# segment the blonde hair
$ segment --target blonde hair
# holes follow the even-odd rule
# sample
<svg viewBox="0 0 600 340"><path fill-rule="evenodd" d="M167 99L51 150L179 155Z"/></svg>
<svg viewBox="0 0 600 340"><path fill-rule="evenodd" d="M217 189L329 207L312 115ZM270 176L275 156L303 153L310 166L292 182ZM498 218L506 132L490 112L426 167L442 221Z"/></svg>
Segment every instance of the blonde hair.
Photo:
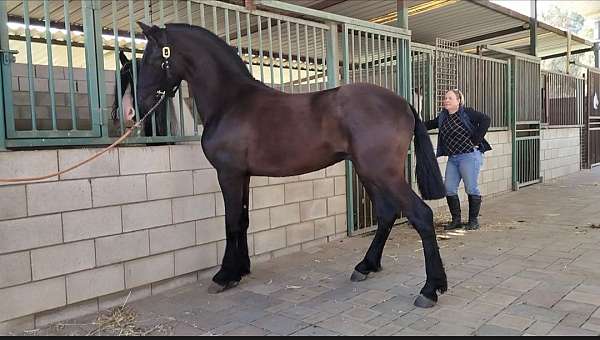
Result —
<svg viewBox="0 0 600 340"><path fill-rule="evenodd" d="M453 92L459 101L459 105L464 105L464 96L462 92L459 89L455 88L456 89L451 89L447 91L449 92Z"/></svg>

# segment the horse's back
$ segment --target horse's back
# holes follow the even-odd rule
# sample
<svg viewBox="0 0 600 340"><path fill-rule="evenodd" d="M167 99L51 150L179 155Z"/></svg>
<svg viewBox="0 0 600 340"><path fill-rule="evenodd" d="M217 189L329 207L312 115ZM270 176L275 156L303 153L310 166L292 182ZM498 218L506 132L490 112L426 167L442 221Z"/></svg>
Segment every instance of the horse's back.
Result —
<svg viewBox="0 0 600 340"><path fill-rule="evenodd" d="M414 126L414 116L407 100L388 89L378 86L366 83L358 83L346 85L340 87L337 96L344 116L350 125L355 124L360 128L371 127L388 127L390 131L393 129L407 130L412 133Z"/></svg>

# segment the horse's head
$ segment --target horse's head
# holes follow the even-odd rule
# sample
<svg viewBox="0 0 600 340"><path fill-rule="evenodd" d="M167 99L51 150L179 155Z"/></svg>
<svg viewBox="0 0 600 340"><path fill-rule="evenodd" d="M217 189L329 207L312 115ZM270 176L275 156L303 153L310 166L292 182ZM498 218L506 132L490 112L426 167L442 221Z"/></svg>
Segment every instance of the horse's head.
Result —
<svg viewBox="0 0 600 340"><path fill-rule="evenodd" d="M121 86L120 97L122 98L123 116L126 122L132 122L135 117L135 90L133 73L134 71L131 60L130 61L121 49L119 56L121 67L119 76ZM115 121L120 120L121 114L118 109L118 100L116 97L113 105L112 118ZM115 83L115 94L119 93L117 86Z"/></svg>
<svg viewBox="0 0 600 340"><path fill-rule="evenodd" d="M162 29L156 26L151 27L140 22L137 23L142 29L148 41L143 54L137 87L138 103L143 114L155 104L162 94L169 96L173 96L173 90L181 83L182 79L176 72L177 64L171 54L172 48L168 42L166 29Z"/></svg>

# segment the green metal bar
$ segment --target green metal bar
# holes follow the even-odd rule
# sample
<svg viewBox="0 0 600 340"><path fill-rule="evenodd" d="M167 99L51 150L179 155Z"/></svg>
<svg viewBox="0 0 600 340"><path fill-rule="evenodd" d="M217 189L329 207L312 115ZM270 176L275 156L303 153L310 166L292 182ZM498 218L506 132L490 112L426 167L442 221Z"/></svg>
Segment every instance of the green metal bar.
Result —
<svg viewBox="0 0 600 340"><path fill-rule="evenodd" d="M396 38L395 39L395 44L396 48L395 50L397 58L396 59L396 77L395 81L396 85L396 93L399 95L403 96L402 78L401 76L402 74L402 67L403 67L401 58L402 54L402 50L401 43L400 39Z"/></svg>
<svg viewBox="0 0 600 340"><path fill-rule="evenodd" d="M347 211L346 215L347 221L347 234L352 235L354 231L354 202L353 167L353 163L349 160L345 160L346 180L346 206ZM342 55L343 73L342 78L345 85L350 83L349 65L350 60L348 38L349 33L347 25L343 25L341 37L342 39ZM330 40L328 40L328 64L338 65L337 61L338 59L335 52L329 50L337 50L337 25L332 24L329 32ZM337 70L337 66L333 68ZM329 57L329 52L331 53Z"/></svg>
<svg viewBox="0 0 600 340"><path fill-rule="evenodd" d="M229 9L225 8L227 9L224 9L224 18L225 34L226 42L229 46L230 44L230 32L229 13Z"/></svg>
<svg viewBox="0 0 600 340"><path fill-rule="evenodd" d="M202 2L200 5L200 10L201 22L200 20L201 27L206 28L205 16L205 12L204 5Z"/></svg>
<svg viewBox="0 0 600 340"><path fill-rule="evenodd" d="M238 54L242 59L242 46L241 29L240 12L238 11L236 11L236 22L237 34L236 43L238 50Z"/></svg>
<svg viewBox="0 0 600 340"><path fill-rule="evenodd" d="M213 21L213 26L214 34L218 35L218 26L217 7L215 6L212 7Z"/></svg>
<svg viewBox="0 0 600 340"><path fill-rule="evenodd" d="M103 44L102 31L102 23L101 21L102 15L101 11L102 7L100 0L93 0L92 5L94 24L94 36L96 56L95 57L96 62L95 66L97 71L97 82L94 87L98 94L98 107L95 113L92 117L93 130L97 131L98 138L100 135L100 128L105 133L104 136L108 136L108 125L109 115L107 114L108 110L106 102L106 94L105 81Z"/></svg>
<svg viewBox="0 0 600 340"><path fill-rule="evenodd" d="M144 19L146 24L152 24L150 17L150 4L151 6L150 0L144 0ZM114 11L113 12L114 14ZM114 23L114 20L113 21Z"/></svg>
<svg viewBox="0 0 600 340"><path fill-rule="evenodd" d="M171 135L171 109L175 109L170 106L171 101L170 99L165 102L166 113L165 111L166 117L166 124L167 122L166 133L169 138ZM159 0L159 18L161 27L165 27L165 15L164 0ZM152 136L157 137L156 115L152 115ZM130 13L130 23L133 17Z"/></svg>
<svg viewBox="0 0 600 340"><path fill-rule="evenodd" d="M71 39L70 22L69 1L65 0L63 4L64 8L65 28L67 32L66 35L68 65L68 67L69 95L72 123L72 130L78 130L77 121L77 115L75 107L75 91L74 84L73 65L72 48Z"/></svg>
<svg viewBox="0 0 600 340"><path fill-rule="evenodd" d="M356 83L356 71L355 64L356 66L355 47L355 33L354 29L349 29L350 43L349 45L350 53L349 55L350 65L352 72L351 79L352 77L352 83Z"/></svg>
<svg viewBox="0 0 600 340"><path fill-rule="evenodd" d="M128 6L129 14L129 27L131 43L131 63L134 87L137 88L137 68L138 70L137 61L137 52L135 40L135 31L134 22L133 18L135 18L134 13L134 5L133 0L129 0ZM152 115L152 132L153 136L156 136L156 132L155 115ZM163 23L163 16L164 12L162 0L160 2L160 20L161 26ZM134 98L135 106L137 108L139 108L137 94ZM137 109L135 113L137 122L140 118L140 113ZM167 111L167 118L169 115ZM139 135L139 130L137 130Z"/></svg>
<svg viewBox="0 0 600 340"><path fill-rule="evenodd" d="M50 20L49 5L48 0L44 0L44 12L46 35L47 54L48 66L48 74L49 78L48 81L50 96L51 105L52 125L52 130L57 130L56 96L55 92L54 81L53 58L52 49L52 38L50 28Z"/></svg>
<svg viewBox="0 0 600 340"><path fill-rule="evenodd" d="M118 105L117 112L119 119L119 123L120 133L123 133L125 131L123 106L121 92L122 94L122 87L120 74L121 70L120 59L119 57L120 49L118 38L118 29L116 16L117 10L117 5L116 0L112 0L112 15L113 27L115 46L115 70L117 90L116 96Z"/></svg>
<svg viewBox="0 0 600 340"><path fill-rule="evenodd" d="M246 13L247 32L248 42L248 47L249 61L248 65L250 73L253 77L253 58L252 43L251 22L251 18L249 13Z"/></svg>
<svg viewBox="0 0 600 340"><path fill-rule="evenodd" d="M270 71L270 83L272 88L274 88L274 69L273 62L274 64L273 51L272 28L272 24L270 18L267 18L268 28L267 26L268 31L269 47L269 55L270 63L269 61Z"/></svg>
<svg viewBox="0 0 600 340"><path fill-rule="evenodd" d="M159 0L159 14L160 26L163 27L164 27L165 20L164 5L164 0ZM130 21L132 21L133 16L131 16L130 17ZM131 11L130 14L131 15Z"/></svg>
<svg viewBox="0 0 600 340"><path fill-rule="evenodd" d="M183 100L182 93L181 89L178 89L177 94L178 94L178 98L177 98L179 105L179 125L178 127L180 136L181 135L185 135L185 125L183 113L184 106L183 105ZM175 12L175 21L179 23L179 12L177 2L177 0L173 0L173 4ZM167 133L168 136L172 135L171 134L170 122L168 123L169 127Z"/></svg>
<svg viewBox="0 0 600 340"><path fill-rule="evenodd" d="M104 145L109 144L115 141L115 138L84 138L85 137L93 137L90 133L89 136L79 136L83 138L41 138L35 135L25 139L6 140L6 148L46 147L51 147L68 145L73 146L98 145ZM130 137L123 142L123 144L149 144L158 143L183 142L200 141L201 136L175 137L157 136L159 137Z"/></svg>
<svg viewBox="0 0 600 340"><path fill-rule="evenodd" d="M385 84L385 88L388 88L389 84L388 79L388 45L387 40L388 42L388 38L386 35L384 38L384 57L385 63L384 70Z"/></svg>
<svg viewBox="0 0 600 340"><path fill-rule="evenodd" d="M359 82L361 82L363 81L362 72L363 67L362 58L362 34L360 30L358 30L358 60Z"/></svg>
<svg viewBox="0 0 600 340"><path fill-rule="evenodd" d="M397 3L397 26L404 29L408 29L408 10L407 1L405 0L398 0Z"/></svg>
<svg viewBox="0 0 600 340"><path fill-rule="evenodd" d="M368 33L366 32L364 32L365 36L365 68L366 82L368 83L370 82L369 73L369 40Z"/></svg>
<svg viewBox="0 0 600 340"><path fill-rule="evenodd" d="M401 28L380 24L370 23L366 21L335 14L313 9L303 6L287 3L282 1L264 0L255 0L255 4L262 7L292 13L299 14L306 18L314 18L321 22L325 21L348 24L357 25L363 27L379 30L383 32L387 32L401 35L410 36L410 31Z"/></svg>
<svg viewBox="0 0 600 340"><path fill-rule="evenodd" d="M28 80L29 88L28 86L31 110L31 114L32 130L37 130L37 114L35 104L35 90L34 81L35 77L33 67L33 61L31 45L32 45L31 36L29 13L29 4L28 0L23 2L24 10L25 31L26 37L27 60L28 70ZM14 119L9 119L9 125L10 131L14 131ZM12 108L11 111L12 114Z"/></svg>
<svg viewBox="0 0 600 340"><path fill-rule="evenodd" d="M314 79L315 91L319 90L318 78L317 67L317 44L316 27L312 26L313 46L313 61L314 75Z"/></svg>
<svg viewBox="0 0 600 340"><path fill-rule="evenodd" d="M376 84L376 75L375 56L376 58L375 49L375 35L373 32L371 35L371 57L372 77L372 83L375 84Z"/></svg>
<svg viewBox="0 0 600 340"><path fill-rule="evenodd" d="M310 75L309 68L310 64L309 57L308 36L308 25L304 25L304 30L305 40L304 38L305 46L305 50L306 54L305 54L306 74L306 80L308 91L309 92L311 92L310 79Z"/></svg>
<svg viewBox="0 0 600 340"><path fill-rule="evenodd" d="M98 137L95 131L91 130L84 130L68 131L68 133L57 135L56 131L52 130L39 130L33 131L30 130L26 131L19 131L18 139L31 139L38 138L42 139L51 138L60 138L60 136L68 136L69 138ZM102 141L96 141L97 144L102 144ZM68 143L64 145L70 145Z"/></svg>
<svg viewBox="0 0 600 340"><path fill-rule="evenodd" d="M279 73L280 77L279 81L280 85L280 91L284 91L284 81L283 62L282 39L281 26L282 24L280 19L277 19L278 39L279 62Z"/></svg>
<svg viewBox="0 0 600 340"><path fill-rule="evenodd" d="M12 86L4 86L4 84L12 84L12 79L11 79L5 75L6 66L1 61L0 72L0 82L4 91L0 92L0 151L1 151L6 149L6 133L5 114L8 108L5 104L5 96L7 97L12 94ZM0 24L0 49L9 50L8 30L6 24ZM0 23L7 23L7 14L6 3L0 1ZM6 78L10 79L10 82L5 82ZM10 91L9 95L6 91Z"/></svg>
<svg viewBox="0 0 600 340"><path fill-rule="evenodd" d="M193 119L194 125L194 136L198 136L198 124L197 120L198 114L196 104L194 98L192 98L191 103L192 107L190 108L192 112ZM187 12L188 24L193 25L192 16L191 2L187 0L186 6L187 4ZM189 93L189 88L190 84L188 82L188 95ZM239 24L239 19L238 22Z"/></svg>
<svg viewBox="0 0 600 340"><path fill-rule="evenodd" d="M342 79L344 84L350 84L350 76L349 72L350 60L348 37L349 32L348 28L345 24L343 27L341 38L342 36L342 54L343 68L343 72Z"/></svg>
<svg viewBox="0 0 600 340"><path fill-rule="evenodd" d="M333 88L338 86L338 66L339 61L338 48L338 25L331 22L327 35L327 68L328 88ZM353 172L353 166L350 160L345 160L346 180L346 202L347 210L346 214L347 222L347 234L351 236L354 232L354 217ZM342 53L342 60L343 68L342 81L346 84L350 84L349 73L349 62L348 29L347 25L343 25L341 37Z"/></svg>
<svg viewBox="0 0 600 340"><path fill-rule="evenodd" d="M508 59L507 70L507 105L508 121L510 125L512 140L512 190L518 190L518 175L517 171L519 167L517 151L516 124L516 107L515 98L516 94L515 83L515 79L516 73L512 66L514 58Z"/></svg>
<svg viewBox="0 0 600 340"><path fill-rule="evenodd" d="M402 39L404 48L403 49L403 54L402 58L405 68L404 86L405 90L405 98L409 98L412 93L412 68L410 54L410 39ZM410 145L410 149L406 160L408 168L411 171L406 171L407 179L408 182L411 183L413 188L417 189L416 177L412 171L413 167L413 156L415 153L414 140Z"/></svg>
<svg viewBox="0 0 600 340"><path fill-rule="evenodd" d="M94 17L95 2L91 1L82 1L83 21L85 36L84 34L85 44L85 52L86 64L90 67L86 67L87 87L89 98L89 107L92 120L92 130L97 131L100 125L101 107L98 89L99 85L99 78L98 65L99 67L98 57L96 48L97 44L102 44L101 39L98 43L95 32L101 32L101 30L96 30L96 25ZM103 82L101 86L105 86Z"/></svg>
<svg viewBox="0 0 600 340"><path fill-rule="evenodd" d="M428 76L427 78L428 82L427 99L428 97L426 108L427 106L427 112L431 115L430 118L435 118L434 109L435 98L434 87L434 71L433 67L434 57L433 52L429 52L428 55L429 61L427 69L428 71Z"/></svg>
<svg viewBox="0 0 600 340"><path fill-rule="evenodd" d="M378 35L377 41L378 49L377 57L378 61L379 82L379 86L382 86L383 84L382 66L381 57L381 35ZM384 61L385 63L385 58Z"/></svg>
<svg viewBox="0 0 600 340"><path fill-rule="evenodd" d="M301 92L301 90L300 83L302 78L300 69L301 71L300 46L300 33L299 24L295 22L296 38L296 50L297 56L296 54L297 66L297 79L299 87L299 92ZM292 84L294 83L296 82L292 82Z"/></svg>
<svg viewBox="0 0 600 340"><path fill-rule="evenodd" d="M293 72L292 68L293 64L292 52L291 43L291 25L289 21L287 21L286 24L287 28L288 48L288 65L289 75L290 93L294 93L293 82Z"/></svg>
<svg viewBox="0 0 600 340"><path fill-rule="evenodd" d="M264 84L264 58L263 49L262 28L262 18L259 16L257 16L258 38L259 55L260 75L260 79Z"/></svg>
<svg viewBox="0 0 600 340"><path fill-rule="evenodd" d="M326 76L326 62L327 56L328 50L327 52L326 46L325 29L321 28L321 34L322 54L322 60L323 64L322 67L323 87L324 89L328 88L328 84L325 80Z"/></svg>

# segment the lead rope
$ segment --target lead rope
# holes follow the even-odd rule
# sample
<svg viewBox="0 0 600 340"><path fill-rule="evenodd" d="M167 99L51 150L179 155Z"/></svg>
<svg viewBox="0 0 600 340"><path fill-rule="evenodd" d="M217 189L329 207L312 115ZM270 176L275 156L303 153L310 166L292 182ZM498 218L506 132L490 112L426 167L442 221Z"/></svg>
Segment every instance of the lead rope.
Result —
<svg viewBox="0 0 600 340"><path fill-rule="evenodd" d="M101 156L102 155L115 147L128 137L134 130L140 128L142 124L149 115L153 113L156 109L164 100L167 96L164 90L156 92L161 95L160 100L135 124L125 132L122 136L109 146L80 162L64 170L54 173L42 176L33 177L0 179L0 183L15 183L34 182L62 175L82 166Z"/></svg>

